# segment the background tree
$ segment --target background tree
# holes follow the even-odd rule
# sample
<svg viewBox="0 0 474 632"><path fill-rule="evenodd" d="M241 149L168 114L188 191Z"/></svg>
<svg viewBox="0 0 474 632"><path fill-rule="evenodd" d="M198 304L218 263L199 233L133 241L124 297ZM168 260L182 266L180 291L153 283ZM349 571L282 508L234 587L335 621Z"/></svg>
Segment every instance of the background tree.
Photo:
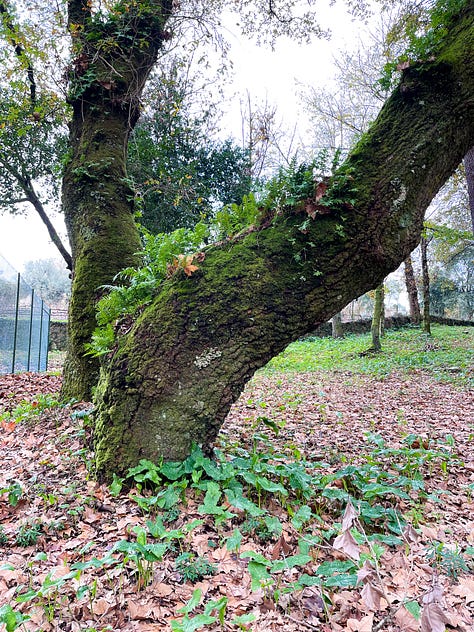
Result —
<svg viewBox="0 0 474 632"><path fill-rule="evenodd" d="M423 233L420 243L421 258L422 276L422 288L423 308L422 329L425 334L431 335L430 299L430 281L428 261L428 246L433 236L428 236Z"/></svg>
<svg viewBox="0 0 474 632"><path fill-rule="evenodd" d="M474 235L474 147L471 147L464 158L464 164L468 194L469 204L471 219L472 231Z"/></svg>
<svg viewBox="0 0 474 632"><path fill-rule="evenodd" d="M411 255L410 255L405 259L404 263L405 283L407 291L409 304L409 311L411 322L418 325L421 321L421 315L418 297L418 291L413 266Z"/></svg>
<svg viewBox="0 0 474 632"><path fill-rule="evenodd" d="M332 338L344 338L344 331L342 321L342 316L340 310L331 318L331 322Z"/></svg>
<svg viewBox="0 0 474 632"><path fill-rule="evenodd" d="M209 92L197 87L179 63L174 63L153 80L147 96L147 111L134 130L129 144L128 169L141 200L140 223L153 233L169 232L179 227L191 227L204 216L210 216L219 208L226 204L242 202L243 195L250 193L251 186L250 165L247 152L229 140L223 142L214 139L217 114L216 106L205 102Z"/></svg>
<svg viewBox="0 0 474 632"><path fill-rule="evenodd" d="M58 190L65 147L65 132L64 123L66 112L65 103L52 92L47 85L39 81L33 60L39 61L32 43L25 43L29 33L19 29L11 3L0 1L0 52L2 65L6 76L14 76L15 80L0 85L0 211L15 213L25 212L30 204L44 224L52 241L65 261L68 268L72 270L72 261L70 253L58 234L50 218L51 206L53 212L58 210Z"/></svg>
<svg viewBox="0 0 474 632"><path fill-rule="evenodd" d="M71 280L67 271L61 263L55 259L44 259L25 262L23 277L28 284L50 305L55 303L67 301L70 295Z"/></svg>

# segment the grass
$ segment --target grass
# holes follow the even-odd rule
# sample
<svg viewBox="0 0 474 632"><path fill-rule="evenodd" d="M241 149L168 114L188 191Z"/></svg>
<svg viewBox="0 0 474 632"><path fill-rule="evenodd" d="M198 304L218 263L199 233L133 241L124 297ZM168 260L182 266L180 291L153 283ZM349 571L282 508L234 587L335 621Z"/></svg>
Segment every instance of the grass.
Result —
<svg viewBox="0 0 474 632"><path fill-rule="evenodd" d="M439 325L432 325L432 337L422 333L418 328L410 327L398 330L388 330L382 342L383 350L377 354L360 355L371 346L370 334L350 335L343 339L308 337L291 344L285 351L270 361L262 371L267 374L278 372L292 372L339 371L369 375L380 378L395 372L407 374L417 370L427 370L437 379L466 387L474 386L474 328Z"/></svg>

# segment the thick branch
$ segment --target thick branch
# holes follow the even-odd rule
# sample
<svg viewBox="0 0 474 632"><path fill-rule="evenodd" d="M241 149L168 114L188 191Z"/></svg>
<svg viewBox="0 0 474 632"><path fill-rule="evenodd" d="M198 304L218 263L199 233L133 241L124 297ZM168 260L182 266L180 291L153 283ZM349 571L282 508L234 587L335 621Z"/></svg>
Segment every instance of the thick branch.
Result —
<svg viewBox="0 0 474 632"><path fill-rule="evenodd" d="M50 220L45 209L34 188L33 184L28 176L25 176L18 172L8 160L0 159L0 165L11 174L23 191L25 195L25 199L20 199L15 201L11 200L10 204L27 202L31 203L43 222L48 232L53 243L57 248L66 263L68 269L72 270L72 257L63 244L54 226Z"/></svg>

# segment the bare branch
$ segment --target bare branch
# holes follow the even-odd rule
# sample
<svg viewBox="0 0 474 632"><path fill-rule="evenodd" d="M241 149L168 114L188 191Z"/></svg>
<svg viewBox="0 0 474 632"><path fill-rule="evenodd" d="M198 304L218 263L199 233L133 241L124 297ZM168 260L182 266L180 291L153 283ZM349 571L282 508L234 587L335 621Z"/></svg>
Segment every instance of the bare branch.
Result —
<svg viewBox="0 0 474 632"><path fill-rule="evenodd" d="M0 17L6 31L6 36L8 41L14 49L15 54L21 63L26 67L27 77L30 89L30 99L32 107L34 107L36 103L36 83L33 65L28 57L24 48L21 44L18 29L14 22L7 3L5 0L0 0Z"/></svg>

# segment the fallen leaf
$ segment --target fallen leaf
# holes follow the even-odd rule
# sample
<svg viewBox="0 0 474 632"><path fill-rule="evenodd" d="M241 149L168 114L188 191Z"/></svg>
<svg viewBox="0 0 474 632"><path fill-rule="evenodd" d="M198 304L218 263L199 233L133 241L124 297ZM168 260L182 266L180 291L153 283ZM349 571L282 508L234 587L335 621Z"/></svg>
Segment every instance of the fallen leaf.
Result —
<svg viewBox="0 0 474 632"><path fill-rule="evenodd" d="M442 606L438 603L433 602L425 605L423 608L421 619L421 632L445 632L446 626L444 625L450 621L443 611Z"/></svg>
<svg viewBox="0 0 474 632"><path fill-rule="evenodd" d="M418 632L420 628L420 624L412 614L404 607L401 607L395 614L395 620L403 632Z"/></svg>
<svg viewBox="0 0 474 632"><path fill-rule="evenodd" d="M474 602L474 579L466 577L460 579L458 585L452 588L451 591L454 595L457 595L466 599L466 606Z"/></svg>
<svg viewBox="0 0 474 632"><path fill-rule="evenodd" d="M152 607L149 603L142 604L129 600L128 603L128 609L132 620L144 620L153 618Z"/></svg>
<svg viewBox="0 0 474 632"><path fill-rule="evenodd" d="M356 560L360 559L360 551L359 546L354 538L350 532L351 531L345 531L340 535L336 537L333 543L333 547L337 550L341 550L352 558Z"/></svg>
<svg viewBox="0 0 474 632"><path fill-rule="evenodd" d="M367 582L364 586L361 592L361 597L364 603L370 611L371 610L376 611L380 610L380 600L383 595L383 591L379 588L375 586L370 582Z"/></svg>
<svg viewBox="0 0 474 632"><path fill-rule="evenodd" d="M284 534L283 533L273 547L272 552L271 559L274 560L278 559L281 555L282 551L284 555L288 555L292 549L291 545L285 540Z"/></svg>
<svg viewBox="0 0 474 632"><path fill-rule="evenodd" d="M106 614L113 606L110 601L104 598L100 598L92 602L92 612L96 615L100 616Z"/></svg>
<svg viewBox="0 0 474 632"><path fill-rule="evenodd" d="M347 531L351 528L358 517L358 514L353 505L349 500L346 506L343 518L342 525L342 530Z"/></svg>

